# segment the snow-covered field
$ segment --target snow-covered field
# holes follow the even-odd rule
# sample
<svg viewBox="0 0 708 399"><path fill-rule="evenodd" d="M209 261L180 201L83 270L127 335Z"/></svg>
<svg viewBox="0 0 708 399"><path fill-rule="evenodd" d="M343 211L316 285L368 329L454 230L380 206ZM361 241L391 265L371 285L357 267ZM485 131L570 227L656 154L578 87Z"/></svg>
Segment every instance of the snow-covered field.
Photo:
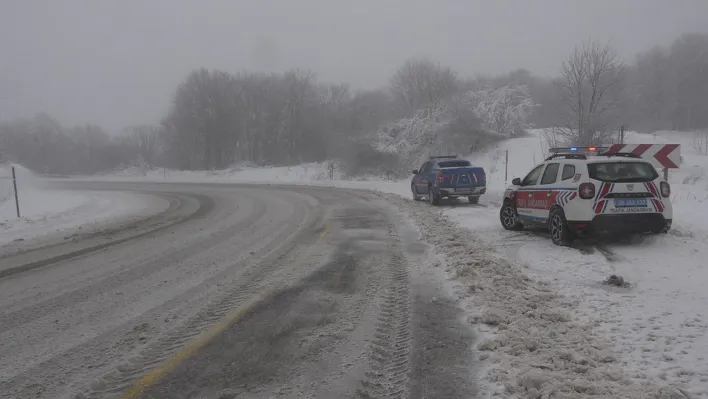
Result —
<svg viewBox="0 0 708 399"><path fill-rule="evenodd" d="M628 133L626 143L681 143L684 162L680 169L670 172L669 181L672 185L672 199L674 206L674 225L670 234L618 243L579 242L577 248L560 248L553 245L545 234L537 232L512 233L500 229L498 217L498 206L504 185L503 151L509 150L509 181L514 177L523 177L542 156L540 133L534 131L534 137L512 140L500 144L498 149L473 161L493 171L490 184L491 195L487 196L487 207L457 207L446 209L445 214L462 225L479 233L480 237L518 265L532 278L547 282L573 306L573 317L578 321L588 323L610 340L625 370L639 382L644 379L663 381L685 388L696 397L708 397L708 267L704 259L708 258L708 176L704 173L708 168L708 158L692 152L693 135L669 132L652 135ZM632 285L628 288L612 288L600 282L614 274L622 277Z"/></svg>
<svg viewBox="0 0 708 399"><path fill-rule="evenodd" d="M466 307L484 338L486 379L492 393L505 397L527 397L530 392L549 393L556 390L559 397L618 394L622 397L646 397L652 386L669 386L689 392L695 397L708 397L708 289L708 267L703 259L708 258L708 176L708 157L699 155L692 150L693 134L664 131L653 135L627 133L626 143L681 143L684 164L670 175L674 213L673 230L667 235L616 243L580 242L576 248L555 247L543 232L506 232L499 225L498 209L505 182L505 151L509 150L508 181L524 175L545 156L541 131L533 131L529 137L508 140L470 159L487 170L489 190L480 205L443 205L439 213L423 212L426 205L409 203L419 226L442 234L445 230L433 228L449 219L475 233L469 239L481 248L490 248L494 253L469 264L462 262L467 255L443 237L424 236L440 248L442 262L448 263L451 279L467 287ZM230 182L316 185L377 190L410 198L409 181L394 182L375 179L356 181L342 180L338 174L330 181L326 164L310 164L295 167L241 168L212 172L146 171L135 169L99 178L103 180L198 182ZM615 288L601 283L612 274L621 276L631 285L627 288ZM569 390L576 396L561 396ZM476 285L477 277L487 285Z"/></svg>
<svg viewBox="0 0 708 399"><path fill-rule="evenodd" d="M63 190L46 188L42 184L42 180L36 177L28 170L16 165L16 173L21 217L17 218L17 213L11 174L11 169L0 165L0 245L17 240L24 240L56 232L74 229L91 223L104 222L136 214L147 208L146 201L154 204L156 199L142 195L114 192ZM168 204L164 200L164 209Z"/></svg>

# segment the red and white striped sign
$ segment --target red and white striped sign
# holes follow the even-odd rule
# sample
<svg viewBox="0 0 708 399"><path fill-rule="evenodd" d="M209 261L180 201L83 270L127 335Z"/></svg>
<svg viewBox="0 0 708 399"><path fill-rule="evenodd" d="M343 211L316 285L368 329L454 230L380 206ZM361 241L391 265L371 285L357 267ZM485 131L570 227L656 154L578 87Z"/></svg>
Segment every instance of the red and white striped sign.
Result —
<svg viewBox="0 0 708 399"><path fill-rule="evenodd" d="M608 153L631 153L639 156L644 159L650 160L657 165L663 168L678 168L681 162L680 149L680 144L613 144L607 152Z"/></svg>

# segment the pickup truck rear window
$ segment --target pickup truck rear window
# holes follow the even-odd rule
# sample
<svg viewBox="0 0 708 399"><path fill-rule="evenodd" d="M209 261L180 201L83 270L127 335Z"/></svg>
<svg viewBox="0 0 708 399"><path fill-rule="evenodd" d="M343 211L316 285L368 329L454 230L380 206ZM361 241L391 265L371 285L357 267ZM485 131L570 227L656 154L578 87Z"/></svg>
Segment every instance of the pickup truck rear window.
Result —
<svg viewBox="0 0 708 399"><path fill-rule="evenodd" d="M608 162L606 163L591 163L587 164L589 175L590 178L605 182L645 182L652 181L660 176L651 164L644 162Z"/></svg>
<svg viewBox="0 0 708 399"><path fill-rule="evenodd" d="M454 161L449 161L439 162L438 165L439 168L446 168L463 167L467 167L471 166L470 162L465 160L456 160Z"/></svg>

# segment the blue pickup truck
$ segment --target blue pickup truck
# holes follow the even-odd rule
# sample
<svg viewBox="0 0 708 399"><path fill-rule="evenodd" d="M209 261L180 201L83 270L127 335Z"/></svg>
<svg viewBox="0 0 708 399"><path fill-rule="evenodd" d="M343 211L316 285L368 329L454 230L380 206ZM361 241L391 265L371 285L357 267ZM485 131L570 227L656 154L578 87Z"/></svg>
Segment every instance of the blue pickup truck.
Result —
<svg viewBox="0 0 708 399"><path fill-rule="evenodd" d="M441 199L446 197L451 199L455 199L462 196L466 196L471 204L477 204L481 195L486 192L486 175L483 168L474 166L468 161L453 155L447 156L433 156L417 170L413 170L414 176L411 183L411 189L414 200L419 201L427 197L431 205L438 205Z"/></svg>

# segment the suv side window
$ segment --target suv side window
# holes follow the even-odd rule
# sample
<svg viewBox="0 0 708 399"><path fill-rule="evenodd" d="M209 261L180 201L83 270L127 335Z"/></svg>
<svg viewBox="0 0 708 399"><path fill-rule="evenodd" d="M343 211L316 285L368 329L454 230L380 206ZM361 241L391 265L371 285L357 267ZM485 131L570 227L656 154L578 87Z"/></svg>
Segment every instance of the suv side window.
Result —
<svg viewBox="0 0 708 399"><path fill-rule="evenodd" d="M544 171L543 176L540 183L542 185L546 185L555 183L557 179L560 165L559 163L549 163Z"/></svg>
<svg viewBox="0 0 708 399"><path fill-rule="evenodd" d="M575 166L570 164L566 164L563 168L562 173L561 180L567 180L573 178L575 174Z"/></svg>
<svg viewBox="0 0 708 399"><path fill-rule="evenodd" d="M537 184L538 180L545 165L541 164L532 170L522 181L522 186L526 186L533 185Z"/></svg>
<svg viewBox="0 0 708 399"><path fill-rule="evenodd" d="M423 169L423 173L428 173L432 170L433 162L426 162Z"/></svg>

